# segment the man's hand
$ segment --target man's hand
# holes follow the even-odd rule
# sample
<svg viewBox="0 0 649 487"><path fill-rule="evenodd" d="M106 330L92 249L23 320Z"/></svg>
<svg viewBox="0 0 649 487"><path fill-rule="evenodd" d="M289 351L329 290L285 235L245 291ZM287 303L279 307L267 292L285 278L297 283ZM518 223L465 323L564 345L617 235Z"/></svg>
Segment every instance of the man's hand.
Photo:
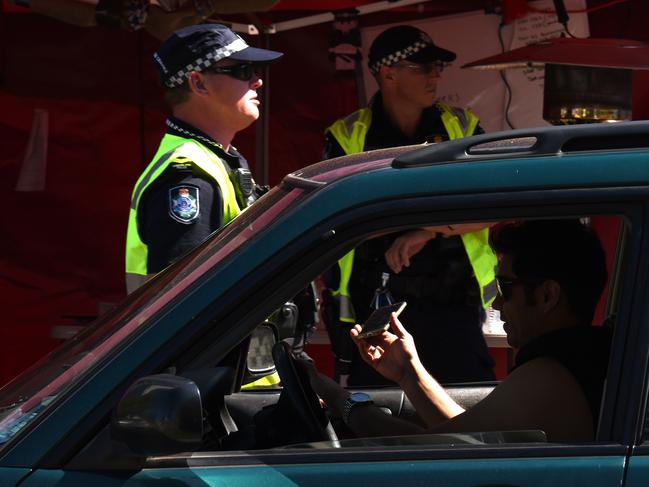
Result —
<svg viewBox="0 0 649 487"><path fill-rule="evenodd" d="M387 379L400 384L405 378L411 374L419 360L413 338L405 329L393 312L390 317L393 333L386 331L379 335L365 339L357 338L362 328L358 323L349 333L357 347L362 358L366 362Z"/></svg>
<svg viewBox="0 0 649 487"><path fill-rule="evenodd" d="M390 247L384 254L386 262L394 273L398 273L405 267L409 267L410 263L410 258L420 252L427 242L438 236L447 237L461 233L467 225L439 225L433 226L423 227L406 233L397 238Z"/></svg>
<svg viewBox="0 0 649 487"><path fill-rule="evenodd" d="M321 401L328 408L330 416L337 417L341 417L346 399L350 393L336 382L327 376L321 373L317 370L312 362L301 359L297 362L307 371L311 386L319 397Z"/></svg>
<svg viewBox="0 0 649 487"><path fill-rule="evenodd" d="M423 249L426 243L437 236L447 237L454 236L477 231L493 226L496 222L485 222L483 223L475 223L431 226L423 227L406 233L397 238L390 247L384 254L386 262L390 268L394 273L398 273L405 267L409 267L411 258Z"/></svg>

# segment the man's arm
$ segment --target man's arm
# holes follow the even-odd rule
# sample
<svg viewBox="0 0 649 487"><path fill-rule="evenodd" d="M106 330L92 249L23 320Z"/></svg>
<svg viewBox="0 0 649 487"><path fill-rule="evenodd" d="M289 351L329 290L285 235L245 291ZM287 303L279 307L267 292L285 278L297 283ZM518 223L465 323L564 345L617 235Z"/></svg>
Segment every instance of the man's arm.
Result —
<svg viewBox="0 0 649 487"><path fill-rule="evenodd" d="M493 226L497 222L483 222L481 223L474 223L447 225L443 225L423 227L406 233L396 239L385 253L385 260L393 272L398 273L405 267L410 266L410 259L420 251L425 246L427 242L439 235L446 237L454 236L477 231Z"/></svg>
<svg viewBox="0 0 649 487"><path fill-rule="evenodd" d="M385 332L381 335L366 340L357 338L362 326L356 325L351 331L352 339L358 347L361 358L383 376L397 383L404 391L420 416L428 426L432 427L464 412L463 408L456 403L446 392L443 388L427 371L419 359L413 337L407 332L397 317L393 313L390 318L393 333Z"/></svg>
<svg viewBox="0 0 649 487"><path fill-rule="evenodd" d="M484 399L470 409L440 425L429 429L428 432L466 432L528 430L543 430L550 442L590 441L594 438L592 414L587 400L580 386L573 375L555 359L543 357L531 361L516 369Z"/></svg>
<svg viewBox="0 0 649 487"><path fill-rule="evenodd" d="M138 222L141 238L148 248L148 259L147 268L150 275L160 271L176 260L182 255L199 244L222 225L223 215L223 206L220 188L197 168L180 169L171 167L148 187L142 197L138 213ZM181 191L183 187L187 189L186 196Z"/></svg>
<svg viewBox="0 0 649 487"><path fill-rule="evenodd" d="M419 361L412 339L397 318L392 316L392 325L395 335L386 332L373 341L358 339L359 324L352 331L352 337L359 348L362 358L385 377L399 383L420 416L428 426L424 433L536 430L543 430L550 441L586 441L593 438L593 420L588 402L580 386L573 375L555 359L549 358L536 359L516 369L484 399L470 409L466 411L453 400L442 387L423 367ZM373 412L368 406L350 414L350 425L358 435L376 434L380 431L388 431L392 434L411 434L415 429L400 425L402 421L380 421L379 411Z"/></svg>
<svg viewBox="0 0 649 487"><path fill-rule="evenodd" d="M387 414L375 405L369 405L354 409L350 412L348 425L359 437L388 436L418 434L425 432L423 428L413 423ZM333 417L342 417L346 400L349 395L348 391L329 377L317 371L312 364L302 361L303 366L309 371L310 383L321 399L327 406L329 415Z"/></svg>
<svg viewBox="0 0 649 487"><path fill-rule="evenodd" d="M351 331L351 336L358 348L362 358L386 378L400 384L420 416L430 428L464 411L427 372L419 360L412 336L408 334L393 313L390 320L395 334L387 332L366 340L357 338L362 326L356 325ZM366 406L352 410L349 416L349 425L358 436L379 436L422 433L426 431L415 424L387 415L376 406ZM312 386L328 407L332 416L341 416L349 393L337 383L322 374L317 373L314 367L305 364L308 369Z"/></svg>

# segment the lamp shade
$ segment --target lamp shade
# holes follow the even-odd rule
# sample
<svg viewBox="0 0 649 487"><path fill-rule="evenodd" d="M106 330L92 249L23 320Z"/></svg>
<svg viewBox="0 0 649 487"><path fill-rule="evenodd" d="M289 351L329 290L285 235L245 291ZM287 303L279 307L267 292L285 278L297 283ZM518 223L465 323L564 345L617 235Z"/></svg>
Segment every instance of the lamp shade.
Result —
<svg viewBox="0 0 649 487"><path fill-rule="evenodd" d="M498 69L519 68L531 66L541 66L547 63L565 65L628 69L649 69L649 44L639 41L622 39L568 38L555 38L546 40L482 59L463 65L462 68L479 69Z"/></svg>
<svg viewBox="0 0 649 487"><path fill-rule="evenodd" d="M588 123L632 120L632 94L633 70L627 69L578 66L547 63L545 67L543 107L543 118L553 124L565 124Z"/></svg>

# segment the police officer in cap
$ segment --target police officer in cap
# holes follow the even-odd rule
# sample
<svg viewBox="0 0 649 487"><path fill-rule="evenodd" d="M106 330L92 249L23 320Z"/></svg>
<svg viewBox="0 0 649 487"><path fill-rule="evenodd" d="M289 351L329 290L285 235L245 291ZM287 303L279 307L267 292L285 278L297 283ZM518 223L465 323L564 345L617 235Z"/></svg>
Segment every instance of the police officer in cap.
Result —
<svg viewBox="0 0 649 487"><path fill-rule="evenodd" d="M153 57L165 90L165 98L173 113L166 121L166 132L152 161L139 178L133 190L128 226L126 250L126 275L128 292L132 292L150 276L160 271L216 230L234 219L257 195L246 160L231 143L236 134L259 118L259 101L257 93L263 82L260 76L265 65L281 57L282 53L248 46L244 40L228 28L219 24L205 24L186 27L175 32L163 43Z"/></svg>
<svg viewBox="0 0 649 487"><path fill-rule="evenodd" d="M349 329L355 322L362 323L372 310L372 305L386 295L395 301L407 301L408 305L402 316L419 346L422 361L429 371L443 382L454 382L493 379L492 363L481 329L483 311L495 297L494 268L497 260L488 245L488 227L479 225L464 233L462 225L445 231L435 239L436 228L415 231L424 234L424 242L413 251L409 250L396 266L386 259L386 254L396 241L402 242L408 235L387 235L367 241L341 259L330 280L331 294L324 294L325 316L336 357L337 376L348 375L348 385L382 384L386 381L363 362L349 340ZM455 53L436 45L426 33L412 26L401 25L386 30L376 38L369 49L368 64L380 88L367 106L332 124L326 131L325 158L389 147L436 142L482 133L477 116L469 110L450 106L436 101L437 81L444 66L456 58Z"/></svg>

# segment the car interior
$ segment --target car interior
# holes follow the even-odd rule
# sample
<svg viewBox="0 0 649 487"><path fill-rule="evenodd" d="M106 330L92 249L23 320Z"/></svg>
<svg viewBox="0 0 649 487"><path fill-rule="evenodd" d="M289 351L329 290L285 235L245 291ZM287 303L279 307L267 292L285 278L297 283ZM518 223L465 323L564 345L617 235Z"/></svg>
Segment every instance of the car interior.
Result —
<svg viewBox="0 0 649 487"><path fill-rule="evenodd" d="M296 304L295 285L277 292L273 298L275 310L242 338L219 346L227 346L230 352L219 357L209 340L219 336L219 323L214 323L212 335L204 336L153 373L134 379L95 434L66 466L71 469L104 468L113 469L182 465L203 456L226 455L244 451L317 451L354 449L419 448L423 445L452 449L464 445L545 444L547 440L543 431L484 431L456 434L451 433L393 437L357 438L341 420L330 416L311 387L304 369L294 356L295 349L310 351L308 337L313 336L313 329L295 331L300 311L308 313L308 306ZM630 221L623 215L581 215L594 228L605 246L609 268L608 282L595 315L594 325L614 327L620 304L625 249L631 229ZM424 425L403 391L393 387L362 388L385 413ZM470 408L489 394L499 382L443 384L448 393L465 409ZM312 272L298 283L299 288L307 291L307 304L318 291L313 284L318 274ZM281 383L241 388L276 371ZM330 257L321 266L319 273L336 261ZM307 338L306 348L300 338L305 334ZM315 320L318 328L325 325Z"/></svg>

